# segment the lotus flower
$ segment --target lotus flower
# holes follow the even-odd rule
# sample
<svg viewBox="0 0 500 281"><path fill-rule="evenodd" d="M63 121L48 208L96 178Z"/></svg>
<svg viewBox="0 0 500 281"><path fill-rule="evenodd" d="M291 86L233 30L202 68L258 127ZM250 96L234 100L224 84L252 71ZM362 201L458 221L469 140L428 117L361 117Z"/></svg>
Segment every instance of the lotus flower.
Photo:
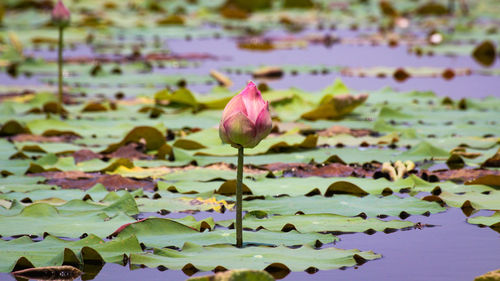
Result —
<svg viewBox="0 0 500 281"><path fill-rule="evenodd" d="M222 119L219 126L219 135L223 142L231 144L235 148L243 147L244 148L253 148L264 138L269 134L272 128L272 123L270 115L268 102L263 100L260 92L253 82L249 82L244 90L230 100L224 109Z"/></svg>
<svg viewBox="0 0 500 281"><path fill-rule="evenodd" d="M60 26L66 26L69 24L70 20L70 11L66 8L61 0L58 0L58 1L54 7L51 14L53 23Z"/></svg>

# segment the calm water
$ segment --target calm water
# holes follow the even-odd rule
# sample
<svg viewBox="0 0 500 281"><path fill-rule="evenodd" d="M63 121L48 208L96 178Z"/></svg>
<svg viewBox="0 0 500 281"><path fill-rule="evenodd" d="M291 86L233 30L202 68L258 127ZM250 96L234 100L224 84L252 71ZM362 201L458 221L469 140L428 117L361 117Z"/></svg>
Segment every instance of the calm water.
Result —
<svg viewBox="0 0 500 281"><path fill-rule="evenodd" d="M483 68L470 56L460 56L452 57L439 55L419 57L413 54L409 54L405 45L393 48L383 45L378 46L334 45L328 48L322 45L311 45L307 48L302 49L276 50L268 52L242 50L238 48L234 38L224 38L218 39L208 38L189 41L182 39L174 39L163 42L173 53L178 54L198 53L215 55L218 60L203 60L199 67L194 68L174 69L170 68L154 70L155 72L169 74L190 74L207 75L211 69L220 69L227 66L296 65L318 65L352 67L374 67L378 66L397 67L413 67L468 68L472 70L479 70ZM442 96L449 96L453 98L472 97L500 96L500 78L495 76L485 76L474 74L446 80L440 77L434 78L424 78L412 77L403 82L397 82L391 77L384 78L368 77L347 77L334 72L324 75L301 74L294 76L285 73L282 79L271 81L266 81L271 88L280 89L294 87L309 91L319 91L332 83L337 78L341 78L349 88L358 91L373 91L388 86L400 91L433 91ZM40 85L37 77L27 78L22 75L14 79L1 72L0 81L3 85ZM91 49L86 46L78 46L73 50L65 50L65 57L90 56L94 54ZM236 91L252 77L244 74L230 74L234 84L231 90ZM43 49L37 51L29 50L25 53L39 57L50 59L56 58L56 52ZM189 88L201 93L208 93L214 85L193 85ZM354 37L351 32L337 31L336 35ZM494 65L489 68L500 68L500 59ZM277 37L284 36L283 32L275 32Z"/></svg>

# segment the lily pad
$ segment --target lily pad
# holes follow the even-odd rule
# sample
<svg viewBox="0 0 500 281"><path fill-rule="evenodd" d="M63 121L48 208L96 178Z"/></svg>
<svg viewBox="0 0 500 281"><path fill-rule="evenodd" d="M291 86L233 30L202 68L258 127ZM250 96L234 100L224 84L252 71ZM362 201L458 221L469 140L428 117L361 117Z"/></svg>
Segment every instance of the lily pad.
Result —
<svg viewBox="0 0 500 281"><path fill-rule="evenodd" d="M123 263L124 256L134 252L143 252L137 240L134 236L121 240L106 242L94 235L90 235L81 240L73 241L68 241L49 235L39 242L34 242L26 236L8 241L0 240L0 248L3 254L0 258L0 272L7 272L24 268L70 264L78 267L86 263L101 263L106 262Z"/></svg>
<svg viewBox="0 0 500 281"><path fill-rule="evenodd" d="M236 240L236 235L234 230L224 230L218 229L211 231L200 232L192 228L178 222L169 219L153 218L148 219L129 225L118 234L117 239L123 239L130 236L136 236L140 242L144 243L148 247L161 248L174 246L180 247L187 242L194 243L200 245L225 244L223 243L235 244ZM293 231L285 234L263 230L255 232L246 230L243 234L244 240L246 244L283 245L289 246L306 244L317 245L334 242L338 239L332 235L318 234L303 234Z"/></svg>
<svg viewBox="0 0 500 281"><path fill-rule="evenodd" d="M190 243L185 243L181 252L169 249L155 249L154 253L132 254L129 261L133 264L143 264L149 267L155 267L161 265L167 265L172 269L183 269L184 272L203 271L208 271L217 268L231 269L238 268L245 268L259 270L265 270L273 272L281 272L281 277L285 276L291 271L301 271L311 268L325 270L356 265L361 260L365 261L379 258L382 256L369 252L361 252L358 250L345 250L334 248L328 248L320 250L316 250L311 247L306 246L296 249L292 249L281 246L275 248L269 247L247 247L240 249L227 245L218 245L202 247L198 245Z"/></svg>
<svg viewBox="0 0 500 281"><path fill-rule="evenodd" d="M339 215L329 214L292 215L286 215L272 216L260 219L254 216L247 214L243 221L243 228L259 229L263 228L269 230L287 232L295 230L301 233L322 232L342 233L359 232L384 231L388 232L393 230L412 227L414 224L408 221L393 220L389 221L384 221L372 218L366 219L359 217L348 217ZM216 223L225 226L234 225L234 220L222 221Z"/></svg>

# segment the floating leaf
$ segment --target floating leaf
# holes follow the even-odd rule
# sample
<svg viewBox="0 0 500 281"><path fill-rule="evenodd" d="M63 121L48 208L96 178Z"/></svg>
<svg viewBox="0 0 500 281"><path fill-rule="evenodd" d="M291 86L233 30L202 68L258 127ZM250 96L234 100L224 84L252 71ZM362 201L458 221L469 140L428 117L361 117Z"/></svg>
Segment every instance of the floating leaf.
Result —
<svg viewBox="0 0 500 281"><path fill-rule="evenodd" d="M488 216L477 216L472 218L468 218L467 221L469 223L474 224L478 224L482 225L491 226L497 225L497 228L500 229L500 211L498 211L493 214L494 215Z"/></svg>
<svg viewBox="0 0 500 281"><path fill-rule="evenodd" d="M333 269L355 265L362 260L365 261L379 258L382 256L369 252L361 252L357 250L345 250L334 248L328 248L320 250L316 250L311 247L306 246L296 249L292 249L281 246L275 248L267 247L247 247L239 249L228 245L218 245L202 247L191 243L185 243L181 252L169 249L155 249L153 254L149 253L139 254L131 254L130 261L133 264L144 264L149 267L155 267L161 265L167 265L172 269L181 269L186 273L193 273L199 270L204 271L214 270L215 268L222 269L226 269L245 268L257 270L265 270L276 276L281 278L285 276L291 271L301 271L311 268L322 270Z"/></svg>
<svg viewBox="0 0 500 281"><path fill-rule="evenodd" d="M142 139L144 139L146 143L146 150L156 150L163 146L166 142L164 135L157 129L153 127L144 126L140 126L135 128L127 134L121 142L113 144L107 147L102 153L109 153L113 152L117 150L121 147L126 145L132 142L138 142Z"/></svg>
<svg viewBox="0 0 500 281"><path fill-rule="evenodd" d="M266 212L270 214L293 214L300 212L307 214L317 214L328 213L349 216L355 216L363 213L369 217L374 217L380 215L400 216L402 213L411 214L423 214L428 212L433 213L441 212L446 210L433 202L427 202L413 197L401 198L392 195L381 198L370 195L361 198L349 195L337 195L333 197L327 198L318 196L306 197L291 197L267 198L264 200L256 200L245 202L243 205L244 210L253 211L257 210Z"/></svg>
<svg viewBox="0 0 500 281"><path fill-rule="evenodd" d="M312 214L310 215L287 215L271 216L266 218L260 219L247 214L243 220L243 227L258 230L262 228L273 231L278 231L287 232L295 230L301 233L322 232L344 233L357 232L385 231L388 232L398 229L411 227L415 224L411 222L397 220L387 221L371 218L368 219L359 217L349 217L331 214ZM216 223L225 226L234 225L234 219L227 221L221 221Z"/></svg>
<svg viewBox="0 0 500 281"><path fill-rule="evenodd" d="M231 244L235 244L236 238L235 230L221 230L205 231L201 232L178 222L169 219L153 218L148 219L135 223L129 225L119 232L117 239L123 239L130 236L136 236L140 242L144 243L147 247L162 248L174 246L180 247L187 242L203 245L221 244L226 243ZM334 242L337 238L331 235L319 234L302 234L295 231L284 234L264 230L256 232L250 231L245 231L243 235L245 243L249 244L282 245L287 245L291 246L304 244L317 245Z"/></svg>
<svg viewBox="0 0 500 281"><path fill-rule="evenodd" d="M81 240L73 241L68 241L49 235L45 239L39 242L34 242L26 236L16 239L8 241L0 240L0 248L3 253L0 258L0 272L8 272L25 268L48 266L55 266L64 264L78 267L86 263L101 263L105 262L123 263L124 256L134 252L143 252L136 238L132 236L126 239L106 242L94 235L90 235Z"/></svg>
<svg viewBox="0 0 500 281"><path fill-rule="evenodd" d="M477 192L471 191L464 194L454 194L447 192L443 192L438 196L448 205L454 207L461 207L465 205L470 205L472 208L477 210L482 209L487 209L494 210L498 209L500 201L500 191L490 191L485 194Z"/></svg>
<svg viewBox="0 0 500 281"><path fill-rule="evenodd" d="M104 237L108 235L121 225L134 221L133 219L123 214L120 214L111 218L103 212L92 212L82 215L74 212L72 215L63 215L54 207L48 204L40 203L25 207L18 215L4 217L0 217L0 223L4 226L0 231L0 235L5 236L21 235L28 234L41 236L46 232L55 235L65 237L79 237L85 233L93 233L99 236Z"/></svg>

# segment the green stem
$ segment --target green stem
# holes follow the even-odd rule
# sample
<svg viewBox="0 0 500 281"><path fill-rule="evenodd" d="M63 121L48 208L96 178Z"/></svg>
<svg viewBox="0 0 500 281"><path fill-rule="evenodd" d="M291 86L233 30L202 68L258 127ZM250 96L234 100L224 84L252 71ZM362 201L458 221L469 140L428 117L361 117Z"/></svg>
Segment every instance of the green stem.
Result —
<svg viewBox="0 0 500 281"><path fill-rule="evenodd" d="M62 110L63 100L63 90L62 86L63 80L63 26L60 26L59 29L58 53L58 112L62 119L63 113L63 108Z"/></svg>
<svg viewBox="0 0 500 281"><path fill-rule="evenodd" d="M243 244L242 227L242 184L243 170L243 166L244 148L240 146L238 149L238 160L237 173L236 196L236 238L237 236L236 246L241 249Z"/></svg>

